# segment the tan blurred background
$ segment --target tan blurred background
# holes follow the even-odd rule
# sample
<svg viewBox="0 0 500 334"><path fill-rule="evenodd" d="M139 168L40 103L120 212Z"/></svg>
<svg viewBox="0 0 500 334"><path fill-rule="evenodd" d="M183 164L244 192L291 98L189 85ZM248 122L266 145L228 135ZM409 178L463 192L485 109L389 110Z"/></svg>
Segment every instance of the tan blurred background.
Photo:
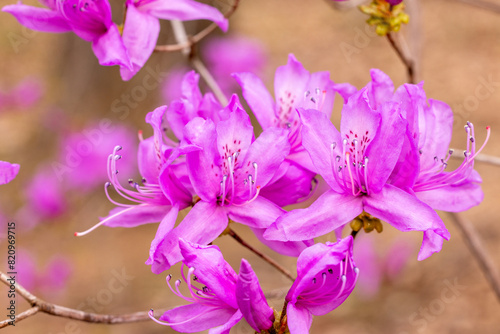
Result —
<svg viewBox="0 0 500 334"><path fill-rule="evenodd" d="M71 34L51 34L32 32L22 27L8 14L0 12L0 89L8 90L26 77L38 77L46 88L43 98L32 110L21 112L3 112L0 116L0 159L21 164L21 172L13 182L0 188L1 211L9 220L22 205L23 198L19 189L31 178L38 164L54 161L58 138L54 126L78 131L91 121L105 118L128 124L134 131L142 129L147 137L152 133L144 121L145 114L163 103L159 91L153 89L127 116L113 112L112 103L140 84L147 73L144 69L130 82L121 82L117 67L99 67L88 43ZM128 313L183 304L169 290L165 282L166 274L154 275L144 263L157 227L153 224L132 229L102 228L79 239L72 234L92 226L113 207L100 187L89 195L67 194L73 209L54 221L41 223L34 228L17 234L17 247L34 253L39 271L43 270L52 254L63 254L72 261L73 271L65 286L53 293L34 289L34 293L45 300L74 308L91 308L100 313ZM315 318L310 333L486 333L498 333L500 326L500 305L451 220L442 213L452 236L441 252L422 262L415 260L421 236L418 232L407 236L415 251L396 281L384 282L378 294L369 300L354 292L347 302L329 315ZM402 28L412 48L420 49L412 38L419 35L422 40L419 79L424 80L427 97L444 101L454 108L456 118L452 147L461 148L466 144L463 126L468 119L476 125L476 141L481 144L485 137L485 126L490 125L493 133L484 153L500 156L498 133L500 126L500 15L452 0L419 0L411 2L413 27L420 31L412 34L410 26ZM349 82L360 88L368 82L370 68L378 68L390 75L397 87L406 81L405 70L386 39L366 35L365 16L356 9L336 11L328 0L241 0L240 6L230 21L230 31L260 40L267 49L269 57L263 80L272 89L275 67L285 64L289 53L293 53L309 71L329 70L335 82ZM473 222L495 264L500 267L500 228L497 211L500 203L500 168L477 162L476 167L484 179L485 201L464 214ZM170 329L151 322L120 325L94 325L40 314L5 329L5 333L173 333ZM237 271L242 256L251 262L265 290L287 287L288 282L269 266L225 236L216 241ZM154 54L145 66L166 71L174 64L185 60L178 54ZM401 233L385 225L386 229L381 235L370 235L382 252L395 239L402 238ZM477 105L464 109L463 104L472 100L485 79L495 82L488 97L479 99ZM452 302L442 302L447 283L455 281L462 287ZM119 292L109 292L109 283L120 271L127 275ZM166 23L159 44L174 42ZM294 260L280 257L261 247L267 253L281 260L290 270L294 270ZM113 4L115 22L121 21L121 4L115 0ZM236 230L256 246L256 241L243 226ZM206 27L206 22L186 25L191 33ZM237 324L233 333L253 333L246 326ZM29 306L18 296L17 303L18 313ZM2 306L7 302L5 287L0 287ZM21 37L21 43L12 44L11 34ZM339 123L339 99L333 121ZM175 267L167 272L179 278L179 269ZM271 301L277 309L281 309L282 300ZM4 243L0 256L5 262L6 248ZM1 6L15 2L3 0ZM346 54L346 46L355 53ZM17 226L28 223L17 220ZM499 0L489 0L500 5Z"/></svg>

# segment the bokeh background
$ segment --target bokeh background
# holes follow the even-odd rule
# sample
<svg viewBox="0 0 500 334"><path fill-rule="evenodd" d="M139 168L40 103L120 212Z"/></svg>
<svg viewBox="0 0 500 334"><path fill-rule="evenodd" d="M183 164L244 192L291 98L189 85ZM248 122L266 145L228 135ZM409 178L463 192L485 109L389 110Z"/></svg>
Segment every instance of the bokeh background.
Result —
<svg viewBox="0 0 500 334"><path fill-rule="evenodd" d="M138 177L134 164L138 130L143 130L145 138L152 133L144 118L146 113L167 102L163 91L164 83L175 75L173 68L188 65L179 53L154 53L143 70L128 82L121 82L117 68L99 66L89 44L72 34L50 34L29 31L8 14L0 12L0 92L18 96L0 107L0 159L21 164L21 171L14 181L0 188L1 233L5 236L8 220L16 221L19 280L41 298L64 306L102 313L115 314L160 309L183 303L170 292L165 282L166 273L155 276L144 263L156 228L155 224L129 229L103 227L86 236L75 239L73 233L92 226L113 207L106 198L99 176L88 175L93 169L105 173L106 156L115 144L124 146L123 178ZM315 318L310 333L497 333L500 326L500 305L454 224L446 213L440 213L453 236L441 252L422 262L415 260L422 234L398 232L386 225L383 234L368 234L357 240L369 261L364 281L344 304L329 315ZM483 143L486 125L492 126L492 136L483 153L500 156L498 133L500 126L500 14L474 7L457 0L414 0L407 3L412 23L401 30L413 53L418 56L418 80L424 80L427 97L447 102L454 109L455 119L452 147L463 149L467 141L462 126L469 120L475 124L477 143ZM373 35L373 30L366 28L365 16L355 8L341 11L335 9L331 1L275 0L241 0L238 10L230 19L230 35L245 37L259 42L266 56L260 74L271 90L275 68L286 63L288 54L293 53L309 71L329 71L334 82L348 82L360 88L370 80L369 69L378 68L389 74L397 87L406 81L405 69L386 39ZM463 214L474 224L491 259L500 267L500 226L498 222L500 167L477 162L476 167L484 179L485 202ZM39 314L5 329L5 333L170 333L174 331L150 321L120 325L95 325ZM274 291L275 298L269 302L280 311L289 282L272 268L227 236L216 241L236 271L243 256L250 261L266 291ZM68 153L97 129L102 137L76 165L88 164L84 174L58 170L58 163L69 165ZM282 262L293 272L295 259L281 257L259 245L248 229L238 226L235 230L252 244ZM159 44L174 43L168 23L164 21ZM144 77L158 72L158 87L142 89ZM122 2L112 0L115 22L122 22ZM191 22L186 24L189 34L205 28L208 22ZM231 333L253 333L245 324L238 324ZM229 0L207 2L227 11ZM16 303L18 313L29 306L19 295ZM338 125L341 100L337 98L333 119ZM7 287L0 287L1 305L7 305ZM0 255L4 269L7 251L3 240ZM180 277L179 267L167 271L175 277ZM388 268L395 261L402 263L401 268ZM136 96L126 104L126 96ZM15 2L3 0L2 6ZM489 1L500 6L500 0Z"/></svg>

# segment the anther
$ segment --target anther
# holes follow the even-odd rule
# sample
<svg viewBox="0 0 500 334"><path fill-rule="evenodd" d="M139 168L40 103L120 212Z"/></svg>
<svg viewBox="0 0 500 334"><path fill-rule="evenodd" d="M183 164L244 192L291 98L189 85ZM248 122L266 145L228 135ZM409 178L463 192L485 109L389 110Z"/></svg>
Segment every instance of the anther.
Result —
<svg viewBox="0 0 500 334"><path fill-rule="evenodd" d="M333 269L329 268L328 271L330 274L333 274Z"/></svg>
<svg viewBox="0 0 500 334"><path fill-rule="evenodd" d="M335 143L337 142L333 142L331 145L331 149L334 150L335 149L337 144Z"/></svg>

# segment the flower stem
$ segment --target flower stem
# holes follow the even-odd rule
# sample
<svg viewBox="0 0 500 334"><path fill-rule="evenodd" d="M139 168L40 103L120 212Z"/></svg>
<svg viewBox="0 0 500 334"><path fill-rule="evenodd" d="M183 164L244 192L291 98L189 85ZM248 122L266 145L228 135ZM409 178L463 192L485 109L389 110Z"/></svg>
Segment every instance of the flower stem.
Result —
<svg viewBox="0 0 500 334"><path fill-rule="evenodd" d="M494 264L483 245L477 232L472 225L471 222L458 213L450 213L456 225L461 231L464 238L465 242L473 256L476 260L487 279L500 302L500 276Z"/></svg>
<svg viewBox="0 0 500 334"><path fill-rule="evenodd" d="M410 83L415 84L415 75L414 62L411 57L412 56L405 52L404 53L404 49L399 46L394 39L393 34L391 33L387 33L386 37L387 35L388 40L395 51L407 69L408 81Z"/></svg>
<svg viewBox="0 0 500 334"><path fill-rule="evenodd" d="M14 324L22 320L41 312L52 315L91 323L116 324L137 322L150 320L148 312L139 312L128 314L118 315L100 314L84 312L80 310L73 309L50 303L40 299L32 294L16 282L14 285L17 293L31 304L31 308L21 313L17 316ZM0 281L10 287L11 283L8 281L9 277L2 272L0 272ZM0 321L0 328L6 327L13 322L9 319Z"/></svg>
<svg viewBox="0 0 500 334"><path fill-rule="evenodd" d="M232 229L228 228L228 230L227 234L229 235L239 243L260 257L273 266L284 275L289 278L292 282L295 280L291 273L270 257L254 248L243 240L242 238L235 233Z"/></svg>

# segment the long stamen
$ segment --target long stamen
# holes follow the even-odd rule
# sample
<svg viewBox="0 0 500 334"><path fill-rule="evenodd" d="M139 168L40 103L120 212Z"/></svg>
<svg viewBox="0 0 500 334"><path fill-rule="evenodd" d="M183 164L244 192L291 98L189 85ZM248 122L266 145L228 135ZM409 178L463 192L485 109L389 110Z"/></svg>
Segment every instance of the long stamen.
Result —
<svg viewBox="0 0 500 334"><path fill-rule="evenodd" d="M364 176L365 188L366 194L368 194L370 193L368 185L368 178L367 180L368 172L368 161L369 161L368 157L365 157L364 162Z"/></svg>
<svg viewBox="0 0 500 334"><path fill-rule="evenodd" d="M355 196L359 195L360 191L360 189L357 193L355 190L355 184L352 173L351 168L350 158L350 154L348 151L346 154L346 158L347 168L349 176L351 183L351 187L353 196Z"/></svg>

